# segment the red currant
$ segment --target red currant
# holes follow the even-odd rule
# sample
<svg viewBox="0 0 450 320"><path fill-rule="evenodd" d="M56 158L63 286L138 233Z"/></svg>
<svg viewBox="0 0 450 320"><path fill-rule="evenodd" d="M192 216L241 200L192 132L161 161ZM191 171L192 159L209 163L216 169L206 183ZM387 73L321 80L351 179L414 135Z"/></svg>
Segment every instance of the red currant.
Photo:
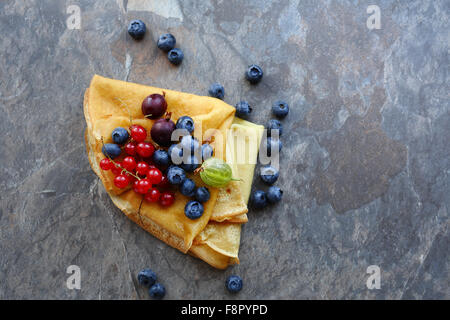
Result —
<svg viewBox="0 0 450 320"><path fill-rule="evenodd" d="M175 196L173 192L163 192L160 197L159 202L161 205L166 207L170 206L174 203L175 199Z"/></svg>
<svg viewBox="0 0 450 320"><path fill-rule="evenodd" d="M155 188L151 188L147 194L146 192L145 198L147 201L152 202L157 202L159 200L160 196L160 194L159 190Z"/></svg>
<svg viewBox="0 0 450 320"><path fill-rule="evenodd" d="M130 128L131 136L134 141L139 142L143 142L147 137L147 133L144 127L143 127L139 125L132 125Z"/></svg>
<svg viewBox="0 0 450 320"><path fill-rule="evenodd" d="M141 142L137 145L137 149L136 150L138 154L139 155L144 158L148 158L148 157L152 156L155 150L154 146L150 143L146 142Z"/></svg>
<svg viewBox="0 0 450 320"><path fill-rule="evenodd" d="M129 182L129 178L127 175L119 174L121 175L117 175L114 179L114 185L119 188L123 189L123 188L127 187L130 181Z"/></svg>
<svg viewBox="0 0 450 320"><path fill-rule="evenodd" d="M108 158L105 158L100 161L100 167L101 169L106 171L111 169L114 165Z"/></svg>
<svg viewBox="0 0 450 320"><path fill-rule="evenodd" d="M142 176L146 175L149 169L149 165L146 162L142 161L138 163L136 167L136 172L140 175Z"/></svg>
<svg viewBox="0 0 450 320"><path fill-rule="evenodd" d="M128 156L124 158L122 162L122 165L126 170L131 171L135 169L136 167L136 162L134 158L130 156Z"/></svg>
<svg viewBox="0 0 450 320"><path fill-rule="evenodd" d="M168 188L170 186L169 182L167 178L167 176L163 175L161 181L158 185L158 187L163 188Z"/></svg>
<svg viewBox="0 0 450 320"><path fill-rule="evenodd" d="M116 175L119 175L122 171L123 170L121 162L116 162L116 165L112 165L114 166L111 168L112 173Z"/></svg>
<svg viewBox="0 0 450 320"><path fill-rule="evenodd" d="M160 183L162 179L162 174L160 170L156 168L151 168L153 169L149 169L146 177L148 178L151 183L155 185Z"/></svg>
<svg viewBox="0 0 450 320"><path fill-rule="evenodd" d="M138 192L139 188L139 181L141 180L136 180L138 179L134 180L134 181L132 185L133 189L136 193L140 193Z"/></svg>
<svg viewBox="0 0 450 320"><path fill-rule="evenodd" d="M149 180L147 179L142 179L138 181L136 193L137 192L141 194L146 194L152 186Z"/></svg>
<svg viewBox="0 0 450 320"><path fill-rule="evenodd" d="M132 155L132 156L136 154L136 144L132 142L130 142L125 145L124 149L127 154Z"/></svg>

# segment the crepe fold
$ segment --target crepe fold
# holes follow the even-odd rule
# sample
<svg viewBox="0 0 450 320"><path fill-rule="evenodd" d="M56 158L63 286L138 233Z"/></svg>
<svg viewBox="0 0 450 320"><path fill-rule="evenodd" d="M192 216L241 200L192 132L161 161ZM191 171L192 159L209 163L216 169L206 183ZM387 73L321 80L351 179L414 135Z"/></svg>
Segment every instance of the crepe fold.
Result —
<svg viewBox="0 0 450 320"><path fill-rule="evenodd" d="M85 93L84 104L84 112L87 125L85 137L89 161L93 170L100 178L113 203L130 219L161 240L185 253L189 253L200 258L216 268L225 268L230 264L237 263L240 238L240 224L247 221L247 206L241 188L246 188L250 182L234 183L220 189L209 187L211 198L204 205L204 214L199 219L191 220L184 215L184 206L190 199L177 192L175 203L167 208L155 203L144 202L142 196L129 189L117 189L113 183L114 175L109 171L100 170L99 163L104 157L101 151L102 143L112 143L111 133L115 127L130 127L130 117L133 124L140 124L149 132L154 121L144 118L141 109L141 104L145 97L154 93L164 94L168 105L168 112L172 112L172 120L176 122L179 117L186 115L192 117L196 125L200 124L204 137L197 137L195 129L194 134L200 141L209 140L217 129L225 139L215 141L215 150L220 142L224 151L227 144L227 133L234 120L235 108L218 99L163 89L110 79L95 75ZM191 176L198 186L204 185L199 177ZM215 156L226 160L225 155L215 153Z"/></svg>

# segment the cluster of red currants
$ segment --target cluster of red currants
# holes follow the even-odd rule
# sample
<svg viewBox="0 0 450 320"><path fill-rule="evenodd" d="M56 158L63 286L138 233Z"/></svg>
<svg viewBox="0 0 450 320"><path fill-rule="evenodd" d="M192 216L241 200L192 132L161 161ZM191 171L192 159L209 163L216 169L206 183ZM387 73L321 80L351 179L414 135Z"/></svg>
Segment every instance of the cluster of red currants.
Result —
<svg viewBox="0 0 450 320"><path fill-rule="evenodd" d="M166 177L159 168L158 168L151 162L150 158L155 151L155 147L150 143L144 141L147 137L147 131L141 125L130 125L130 131L131 141L125 144L123 150L128 155L121 161L115 161L107 157L100 161L100 168L105 171L110 170L115 175L114 182L115 186L122 189L127 187L131 184L133 189L136 193L144 195L145 200L152 202L158 202L164 206L169 206L173 204L175 200L175 196L173 192L167 190L170 186Z"/></svg>

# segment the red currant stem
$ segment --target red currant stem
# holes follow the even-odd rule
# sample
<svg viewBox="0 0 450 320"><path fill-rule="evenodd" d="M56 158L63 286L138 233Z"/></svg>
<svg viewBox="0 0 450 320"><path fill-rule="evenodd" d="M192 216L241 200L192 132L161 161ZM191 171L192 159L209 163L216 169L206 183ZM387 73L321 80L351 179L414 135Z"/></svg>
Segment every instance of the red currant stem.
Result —
<svg viewBox="0 0 450 320"><path fill-rule="evenodd" d="M130 119L130 127L133 123L133 121L131 113L128 107L120 98L116 97L115 100L116 98L119 102L120 100L121 105L125 107L129 115Z"/></svg>
<svg viewBox="0 0 450 320"><path fill-rule="evenodd" d="M118 168L122 169L121 174L124 172L125 172L130 175L134 177L139 180L141 180L141 178L124 168L118 164L107 154L106 153L107 158L113 163L116 168ZM101 138L102 146L104 146L103 135Z"/></svg>

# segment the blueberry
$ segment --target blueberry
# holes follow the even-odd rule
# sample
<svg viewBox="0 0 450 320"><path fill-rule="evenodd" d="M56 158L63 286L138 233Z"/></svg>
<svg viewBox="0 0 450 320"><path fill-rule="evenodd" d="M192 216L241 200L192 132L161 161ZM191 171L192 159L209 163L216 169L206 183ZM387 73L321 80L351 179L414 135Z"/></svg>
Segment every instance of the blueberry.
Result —
<svg viewBox="0 0 450 320"><path fill-rule="evenodd" d="M179 118L176 124L176 129L184 129L191 133L194 131L194 122L192 118L188 116L183 116Z"/></svg>
<svg viewBox="0 0 450 320"><path fill-rule="evenodd" d="M170 51L171 50L175 47L176 41L175 37L171 34L167 33L169 34L164 34L160 36L157 42L157 47L162 50L166 52Z"/></svg>
<svg viewBox="0 0 450 320"><path fill-rule="evenodd" d="M163 150L156 150L153 155L152 158L153 161L156 166L165 167L166 167L170 164L169 153Z"/></svg>
<svg viewBox="0 0 450 320"><path fill-rule="evenodd" d="M156 274L150 269L146 268L146 269L141 270L138 274L137 278L139 282L139 284L149 287L155 284L156 280Z"/></svg>
<svg viewBox="0 0 450 320"><path fill-rule="evenodd" d="M106 156L108 156L113 159L117 157L121 154L121 149L119 145L111 143L106 143L102 148L102 153Z"/></svg>
<svg viewBox="0 0 450 320"><path fill-rule="evenodd" d="M149 295L154 299L162 299L165 295L165 288L162 284L158 283L152 285L149 290Z"/></svg>
<svg viewBox="0 0 450 320"><path fill-rule="evenodd" d="M224 97L225 92L224 88L221 84L217 83L213 83L210 87L208 91L209 95L216 98L221 99L225 98Z"/></svg>
<svg viewBox="0 0 450 320"><path fill-rule="evenodd" d="M138 20L133 20L129 23L128 30L129 35L136 40L139 40L143 38L145 34L146 30L146 26L144 22L142 20L136 19Z"/></svg>
<svg viewBox="0 0 450 320"><path fill-rule="evenodd" d="M210 195L209 190L205 187L200 187L195 190L195 199L198 201L202 203L206 202L210 199Z"/></svg>
<svg viewBox="0 0 450 320"><path fill-rule="evenodd" d="M125 143L128 139L129 138L129 134L127 130L125 128L121 127L118 127L114 129L112 133L112 138L115 143L121 145Z"/></svg>
<svg viewBox="0 0 450 320"><path fill-rule="evenodd" d="M182 61L184 57L183 51L182 50L178 48L174 48L168 52L168 59L171 63L175 65L179 65Z"/></svg>
<svg viewBox="0 0 450 320"><path fill-rule="evenodd" d="M243 285L243 282L240 276L234 275L230 275L226 280L226 287L230 293L236 293L238 292L242 289Z"/></svg>
<svg viewBox="0 0 450 320"><path fill-rule="evenodd" d="M276 169L271 166L268 165L266 166L261 167L260 172L260 176L261 178L265 183L270 185L276 182L278 178L279 174L279 173Z"/></svg>
<svg viewBox="0 0 450 320"><path fill-rule="evenodd" d="M263 76L263 70L257 65L253 64L249 66L246 72L246 78L251 84L255 84L261 81L261 80Z"/></svg>
<svg viewBox="0 0 450 320"><path fill-rule="evenodd" d="M197 152L200 146L198 140L190 135L189 135L182 137L180 144L184 151L190 152L191 154Z"/></svg>
<svg viewBox="0 0 450 320"><path fill-rule="evenodd" d="M181 164L183 160L183 150L180 144L173 144L169 147L168 152L168 154L172 163L177 164Z"/></svg>
<svg viewBox="0 0 450 320"><path fill-rule="evenodd" d="M280 121L275 119L270 119L267 125L267 135L270 136L271 136L272 130L278 130L279 137L280 135L281 137L283 130L283 129L282 125Z"/></svg>
<svg viewBox="0 0 450 320"><path fill-rule="evenodd" d="M255 208L263 208L267 206L267 197L265 192L260 190L255 190L251 196L251 201Z"/></svg>
<svg viewBox="0 0 450 320"><path fill-rule="evenodd" d="M188 218L193 220L197 219L201 217L204 211L203 205L200 202L191 200L187 203L184 210L185 214Z"/></svg>
<svg viewBox="0 0 450 320"><path fill-rule="evenodd" d="M267 155L270 156L272 155L272 149L275 153L278 148L278 152L280 152L282 148L282 142L278 139L273 139L270 137L269 136L265 142L264 148L265 147L267 151Z"/></svg>
<svg viewBox="0 0 450 320"><path fill-rule="evenodd" d="M169 167L167 173L167 177L170 184L177 185L181 184L186 178L186 174L184 170L181 168L173 165Z"/></svg>
<svg viewBox="0 0 450 320"><path fill-rule="evenodd" d="M194 196L196 186L194 181L188 178L187 178L181 183L180 188L180 192L184 195L190 197Z"/></svg>
<svg viewBox="0 0 450 320"><path fill-rule="evenodd" d="M272 111L275 116L279 118L283 118L286 117L289 112L289 106L286 102L279 100L280 101L276 101L272 106Z"/></svg>
<svg viewBox="0 0 450 320"><path fill-rule="evenodd" d="M236 115L239 117L245 118L246 117L252 112L252 108L250 106L247 101L241 101L235 105L236 111Z"/></svg>
<svg viewBox="0 0 450 320"><path fill-rule="evenodd" d="M185 158L187 159L183 159L183 163L180 166L187 172L192 172L200 166L200 162L197 158L196 156L192 155L187 157Z"/></svg>
<svg viewBox="0 0 450 320"><path fill-rule="evenodd" d="M202 154L202 160L204 161L212 157L213 155L213 149L211 145L207 143L205 144L203 144L201 148Z"/></svg>
<svg viewBox="0 0 450 320"><path fill-rule="evenodd" d="M267 200L271 203L275 203L280 201L282 197L283 193L283 191L278 187L276 186L272 186L268 189L267 194Z"/></svg>

